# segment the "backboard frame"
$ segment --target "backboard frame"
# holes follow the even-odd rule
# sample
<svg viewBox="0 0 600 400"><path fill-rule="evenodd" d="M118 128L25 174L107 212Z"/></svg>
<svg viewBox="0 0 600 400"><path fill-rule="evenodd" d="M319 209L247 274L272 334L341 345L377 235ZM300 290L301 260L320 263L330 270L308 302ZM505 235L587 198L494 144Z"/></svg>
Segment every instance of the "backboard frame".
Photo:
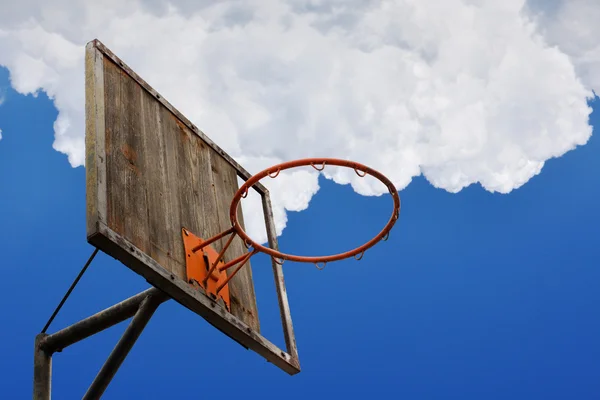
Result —
<svg viewBox="0 0 600 400"><path fill-rule="evenodd" d="M284 351L220 306L202 292L194 289L186 282L165 269L161 265L107 225L107 203L106 198L107 188L105 136L104 93L104 57L108 58L166 108L195 134L229 163L235 170L238 177L246 182L252 175L240 165L182 114L120 59L97 39L86 44L85 74L86 108L86 122L87 238L89 243L116 259L138 274L142 276L152 285L163 291L179 303L201 317L246 348L256 352L267 360L291 375L300 372L300 365L282 267L272 259L272 264L286 348ZM261 195L269 246L277 251L278 245L269 192L262 184L258 183L252 187ZM172 232L176 236L180 232Z"/></svg>

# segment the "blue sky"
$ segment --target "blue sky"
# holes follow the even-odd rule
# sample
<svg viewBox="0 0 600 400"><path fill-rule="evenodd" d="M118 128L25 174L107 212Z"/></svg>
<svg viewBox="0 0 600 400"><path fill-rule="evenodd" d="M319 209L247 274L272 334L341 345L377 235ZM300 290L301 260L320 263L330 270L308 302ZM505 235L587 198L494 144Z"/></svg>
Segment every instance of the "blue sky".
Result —
<svg viewBox="0 0 600 400"><path fill-rule="evenodd" d="M420 177L401 192L402 214L388 242L377 245L360 262L352 260L328 265L324 272L303 264L284 265L303 372L291 378L252 352L244 350L198 317L172 301L161 306L106 392L105 398L197 398L215 396L261 398L342 398L390 396L407 399L597 399L600 394L600 320L597 316L600 248L597 241L600 236L600 141L593 135L588 145L549 161L540 175L509 195L492 194L474 185L455 195L437 189ZM2 279L0 329L0 393L2 398L18 399L31 397L33 340L92 250L85 240L85 170L71 167L65 156L53 150L53 123L58 113L46 96L21 96L10 89L7 70L0 68L0 87L6 98L0 109L0 252ZM291 214L279 246L292 253L317 254L341 251L366 240L382 226L390 210L389 198L360 197L347 187L320 180L321 188L306 211ZM100 254L52 326L52 332L147 288L145 281L108 256ZM82 396L126 325L122 324L54 355L53 395L60 400ZM283 347L270 266L265 257L253 261L263 333ZM594 112L590 122L597 127L600 119Z"/></svg>

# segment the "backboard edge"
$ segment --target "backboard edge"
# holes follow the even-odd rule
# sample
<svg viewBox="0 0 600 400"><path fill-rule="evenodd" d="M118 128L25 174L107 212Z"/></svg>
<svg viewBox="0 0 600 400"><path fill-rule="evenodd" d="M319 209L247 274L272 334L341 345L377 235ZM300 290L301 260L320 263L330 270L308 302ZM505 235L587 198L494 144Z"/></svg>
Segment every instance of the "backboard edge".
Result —
<svg viewBox="0 0 600 400"><path fill-rule="evenodd" d="M271 259L273 274L278 298L278 302L286 347L287 352L297 361L299 367L299 358L297 346L291 315L291 311L287 294L282 265L278 263L272 258ZM272 207L269 193L262 194L262 203L264 220L266 225L266 229L269 246L274 249L278 250L277 238L273 215Z"/></svg>
<svg viewBox="0 0 600 400"><path fill-rule="evenodd" d="M299 362L297 358L282 350L234 316L216 304L200 291L194 290L182 280L169 272L125 239L101 222L98 222L98 230L88 237L88 242L102 251L121 262L133 271L143 277L152 285L163 291L186 308L202 317L219 330L243 346L255 352L290 375L294 375L300 372Z"/></svg>
<svg viewBox="0 0 600 400"><path fill-rule="evenodd" d="M88 44L86 47L85 64L85 157L86 181L86 228L88 236L98 231L98 222L106 220L107 207L106 196L105 135L104 100L104 80L103 55L95 47Z"/></svg>

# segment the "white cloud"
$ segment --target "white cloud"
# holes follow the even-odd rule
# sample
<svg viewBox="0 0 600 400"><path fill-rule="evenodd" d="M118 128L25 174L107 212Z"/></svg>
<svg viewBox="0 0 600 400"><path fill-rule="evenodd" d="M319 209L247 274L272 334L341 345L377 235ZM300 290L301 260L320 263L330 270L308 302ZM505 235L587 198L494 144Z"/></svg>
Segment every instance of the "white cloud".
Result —
<svg viewBox="0 0 600 400"><path fill-rule="evenodd" d="M0 140L2 140L2 131L0 128Z"/></svg>
<svg viewBox="0 0 600 400"><path fill-rule="evenodd" d="M573 63L578 76L586 86L600 92L600 40L600 4L593 0L529 0L527 6L528 12L537 23L544 38L549 45L558 47L564 54L568 55Z"/></svg>
<svg viewBox="0 0 600 400"><path fill-rule="evenodd" d="M453 192L478 182L487 190L506 193L521 186L541 171L546 161L586 143L592 133L587 102L600 87L599 9L596 0L515 0L493 1L475 0L369 1L314 0L194 1L115 1L32 0L0 5L0 63L10 69L12 86L21 93L48 92L60 113L55 125L55 149L66 154L74 167L84 164L84 138L83 45L94 37L100 39L253 173L272 163L308 156L327 156L350 159L367 164L388 175L400 190L421 173L435 186ZM266 182L273 190L278 231L286 225L285 210L303 210L319 187L315 172L295 173L296 183L287 173ZM358 178L352 171L330 169L326 175L340 183L349 183L361 194L378 195L383 187ZM247 221L253 236L264 238L261 219Z"/></svg>

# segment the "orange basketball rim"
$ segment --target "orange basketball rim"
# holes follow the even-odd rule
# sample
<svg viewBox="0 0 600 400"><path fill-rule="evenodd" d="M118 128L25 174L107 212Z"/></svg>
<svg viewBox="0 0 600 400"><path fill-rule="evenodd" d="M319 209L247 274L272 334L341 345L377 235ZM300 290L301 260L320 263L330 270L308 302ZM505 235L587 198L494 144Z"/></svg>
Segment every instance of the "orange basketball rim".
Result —
<svg viewBox="0 0 600 400"><path fill-rule="evenodd" d="M353 257L360 261L366 251L381 240L387 240L390 232L399 217L400 209L400 201L398 193L392 182L380 172L356 162L332 158L307 158L278 164L264 170L249 178L239 189L233 197L230 208L230 219L232 226L228 229L211 238L199 243L190 250L194 253L201 250L218 240L230 234L230 236L225 245L216 257L211 257L211 265L205 276L210 276L216 269L219 273L237 265L237 268L224 279L219 282L214 294L218 294L253 255L259 252L265 253L272 257L273 261L281 265L285 260L314 264L320 269L324 268L326 263ZM241 199L246 197L250 188L265 177L276 178L281 171L304 166L310 166L321 172L327 165L352 168L359 177L370 175L382 182L388 189L393 199L393 210L390 218L382 230L372 239L360 246L352 250L338 254L323 256L302 256L287 254L262 245L251 239L241 226L236 215ZM236 234L242 239L249 252L225 264L221 260ZM202 284L206 285L206 279Z"/></svg>

